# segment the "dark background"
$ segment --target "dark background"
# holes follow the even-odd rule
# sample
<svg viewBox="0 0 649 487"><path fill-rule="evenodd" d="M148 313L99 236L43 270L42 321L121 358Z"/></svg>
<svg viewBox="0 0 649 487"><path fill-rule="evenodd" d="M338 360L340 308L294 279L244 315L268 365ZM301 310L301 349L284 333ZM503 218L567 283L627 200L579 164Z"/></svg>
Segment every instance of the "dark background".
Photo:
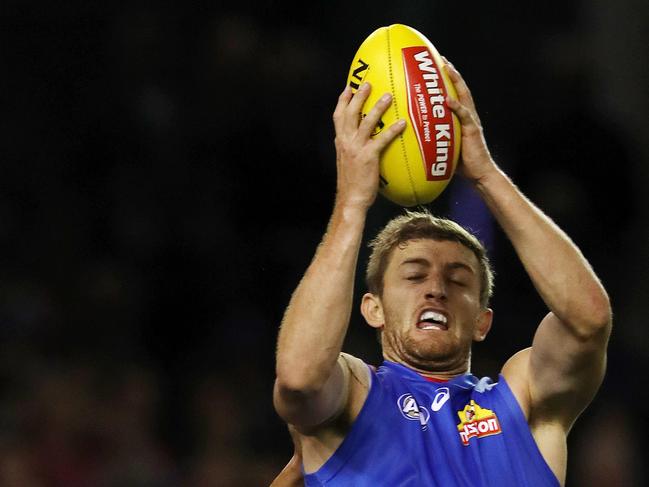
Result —
<svg viewBox="0 0 649 487"><path fill-rule="evenodd" d="M324 230L334 197L335 171L331 115L356 48L377 27L399 22L418 28L460 69L472 88L494 156L526 194L563 227L583 250L611 294L616 318L607 378L595 401L577 423L570 438L569 486L641 486L647 477L641 451L646 433L647 300L649 141L647 137L649 33L647 3L638 0L554 1L522 6L520 2L278 2L54 2L5 0L0 8L0 348L0 486L266 486L291 455L291 442L271 403L275 340L282 313ZM495 326L488 340L474 349L474 374L494 376L510 354L529 345L535 326L546 312L509 245L470 190L457 178L430 210L470 225L488 244L496 269ZM345 349L375 364L381 357L372 332L355 311ZM368 238L401 209L381 198L369 213Z"/></svg>

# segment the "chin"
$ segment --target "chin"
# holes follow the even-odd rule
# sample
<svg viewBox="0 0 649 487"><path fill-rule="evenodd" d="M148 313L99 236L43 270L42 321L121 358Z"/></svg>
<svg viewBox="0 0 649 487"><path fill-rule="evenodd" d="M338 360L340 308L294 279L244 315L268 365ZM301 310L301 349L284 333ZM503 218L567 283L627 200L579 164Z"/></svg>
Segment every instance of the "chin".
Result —
<svg viewBox="0 0 649 487"><path fill-rule="evenodd" d="M415 368L428 371L453 370L465 363L469 357L471 344L459 343L450 335L423 337L415 335L391 333L384 331L383 340L384 355L387 359L407 364Z"/></svg>
<svg viewBox="0 0 649 487"><path fill-rule="evenodd" d="M457 368L467 361L470 354L470 346L464 346L459 344L441 343L438 341L430 341L424 342L406 339L403 344L403 354L406 361L423 370L437 371L442 370L452 370Z"/></svg>
<svg viewBox="0 0 649 487"><path fill-rule="evenodd" d="M444 348L446 347L426 346L416 346L412 347L407 347L407 355L421 363L432 363L436 364L450 362L454 355L452 351Z"/></svg>

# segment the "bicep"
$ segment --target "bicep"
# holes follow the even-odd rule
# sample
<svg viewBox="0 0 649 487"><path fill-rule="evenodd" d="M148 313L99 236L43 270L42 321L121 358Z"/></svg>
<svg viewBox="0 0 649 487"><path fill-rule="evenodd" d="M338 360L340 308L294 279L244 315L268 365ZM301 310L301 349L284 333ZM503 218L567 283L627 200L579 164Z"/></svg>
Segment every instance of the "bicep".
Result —
<svg viewBox="0 0 649 487"><path fill-rule="evenodd" d="M542 321L536 332L528 358L528 381L530 410L537 419L552 421L559 420L565 427L567 431L577 417L593 398L603 379L606 365L606 351L609 329L605 328L587 337L577 335L554 314L550 312Z"/></svg>
<svg viewBox="0 0 649 487"><path fill-rule="evenodd" d="M284 388L276 381L274 389L274 404L278 413L287 423L295 425L300 429L308 429L320 425L333 419L352 406L350 400L356 401L359 396L358 389L362 390L360 397L364 400L369 382L369 373L366 366L361 360L347 354L341 353L331 374L320 390L310 392L289 390Z"/></svg>

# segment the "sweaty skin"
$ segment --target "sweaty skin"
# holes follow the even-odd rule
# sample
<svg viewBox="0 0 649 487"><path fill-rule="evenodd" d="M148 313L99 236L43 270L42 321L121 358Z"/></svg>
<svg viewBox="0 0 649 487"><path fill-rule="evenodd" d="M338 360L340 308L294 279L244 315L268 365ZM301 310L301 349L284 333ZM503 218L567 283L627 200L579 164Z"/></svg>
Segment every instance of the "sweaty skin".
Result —
<svg viewBox="0 0 649 487"><path fill-rule="evenodd" d="M611 329L611 311L608 296L587 261L566 234L523 195L491 158L471 94L459 72L447 61L445 67L458 92L458 101L446 100L462 125L462 155L459 173L471 182L503 229L549 312L536 328L531 347L514 354L501 369L523 411L541 453L561 483L565 482L567 454L566 438L576 418L589 403L602 381L606 362L606 348ZM370 134L391 101L387 94L359 124L359 113L371 87L365 83L354 96L348 88L340 96L334 113L337 159L337 196L328 228L309 268L295 291L284 316L278 340L274 402L278 414L295 428L306 473L318 470L342 442L367 397L370 379L364 362L341 352L350 317L357 260L368 208L374 203L378 188L378 165L380 153L406 125L397 122L372 140ZM469 371L471 343L485 339L491 325L493 311L480 306L475 257L459 243L428 240L412 240L392 251L384 277L382 295L364 294L360 310L370 326L383 330L383 356L432 378L450 378ZM446 328L424 329L418 323L421 311L431 309L448 317Z"/></svg>

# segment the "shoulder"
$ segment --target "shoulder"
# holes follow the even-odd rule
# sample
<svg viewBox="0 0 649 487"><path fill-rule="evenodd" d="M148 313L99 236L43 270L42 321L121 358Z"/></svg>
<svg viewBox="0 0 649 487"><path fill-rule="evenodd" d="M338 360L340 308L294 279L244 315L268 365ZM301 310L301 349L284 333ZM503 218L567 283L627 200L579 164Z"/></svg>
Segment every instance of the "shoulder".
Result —
<svg viewBox="0 0 649 487"><path fill-rule="evenodd" d="M525 416L529 421L531 402L529 391L529 360L531 351L531 347L522 350L513 355L505 364L502 369L501 373L508 385Z"/></svg>
<svg viewBox="0 0 649 487"><path fill-rule="evenodd" d="M530 384L534 379L530 365L532 348L526 348L513 355L505 364L501 372L525 417L531 434L541 454L546 462L559 480L565 478L565 474L567 458L567 428L558 416L544 414L543 404L535 404L532 396Z"/></svg>
<svg viewBox="0 0 649 487"><path fill-rule="evenodd" d="M340 353L337 362L337 366L341 372L343 384L342 392L338 400L338 406L328 418L315 426L298 430L302 449L304 467L306 472L315 472L330 458L342 443L359 415L367 399L372 382L370 366L358 358L346 353Z"/></svg>
<svg viewBox="0 0 649 487"><path fill-rule="evenodd" d="M362 409L368 396L372 383L372 374L370 366L360 359L352 355L342 352L339 357L338 363L346 377L345 380L347 388L347 397L339 416L346 429L350 427L357 417Z"/></svg>
<svg viewBox="0 0 649 487"><path fill-rule="evenodd" d="M349 373L350 377L349 376L350 381L354 381L366 389L370 388L371 382L371 369L375 369L373 367L367 364L362 360L352 355L342 352L341 352L339 356L338 362L345 373Z"/></svg>
<svg viewBox="0 0 649 487"><path fill-rule="evenodd" d="M322 414L319 421L312 425L299 427L301 433L315 434L316 432L333 430L338 431L347 429L356 418L365 403L372 383L372 375L370 367L362 360L347 353L341 352L338 357L336 367L339 380L336 397L331 399L327 414Z"/></svg>

